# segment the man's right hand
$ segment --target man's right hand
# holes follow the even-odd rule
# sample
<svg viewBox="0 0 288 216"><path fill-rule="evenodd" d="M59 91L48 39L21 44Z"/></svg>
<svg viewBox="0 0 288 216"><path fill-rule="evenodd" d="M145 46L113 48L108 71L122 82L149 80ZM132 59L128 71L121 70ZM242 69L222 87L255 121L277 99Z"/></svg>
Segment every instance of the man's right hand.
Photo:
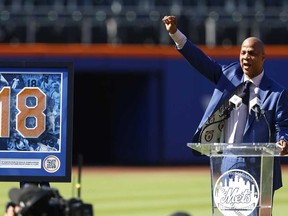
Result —
<svg viewBox="0 0 288 216"><path fill-rule="evenodd" d="M164 22L166 29L170 34L173 34L177 31L176 18L175 16L163 16L165 17L161 20Z"/></svg>

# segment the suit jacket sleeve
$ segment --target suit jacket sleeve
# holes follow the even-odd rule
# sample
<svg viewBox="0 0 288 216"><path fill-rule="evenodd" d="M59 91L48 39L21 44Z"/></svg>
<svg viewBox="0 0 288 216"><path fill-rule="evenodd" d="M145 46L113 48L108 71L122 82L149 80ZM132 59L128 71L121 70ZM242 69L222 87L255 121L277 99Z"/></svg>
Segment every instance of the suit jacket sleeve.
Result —
<svg viewBox="0 0 288 216"><path fill-rule="evenodd" d="M283 90L281 93L279 98L277 102L277 106L275 114L276 124L275 123L276 137L276 141L278 141L281 139L283 139L288 140L288 94L287 90Z"/></svg>

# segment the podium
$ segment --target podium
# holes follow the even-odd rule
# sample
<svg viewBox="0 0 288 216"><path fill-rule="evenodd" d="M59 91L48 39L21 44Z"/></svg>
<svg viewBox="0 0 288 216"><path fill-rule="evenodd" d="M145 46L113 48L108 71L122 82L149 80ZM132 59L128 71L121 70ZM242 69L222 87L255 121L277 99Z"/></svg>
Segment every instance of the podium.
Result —
<svg viewBox="0 0 288 216"><path fill-rule="evenodd" d="M246 216L251 215L260 216L272 216L273 179L274 157L280 156L281 148L274 143L243 143L239 144L217 143L188 143L187 146L200 153L209 157L210 161L211 190L212 198L212 216L240 216Z"/></svg>

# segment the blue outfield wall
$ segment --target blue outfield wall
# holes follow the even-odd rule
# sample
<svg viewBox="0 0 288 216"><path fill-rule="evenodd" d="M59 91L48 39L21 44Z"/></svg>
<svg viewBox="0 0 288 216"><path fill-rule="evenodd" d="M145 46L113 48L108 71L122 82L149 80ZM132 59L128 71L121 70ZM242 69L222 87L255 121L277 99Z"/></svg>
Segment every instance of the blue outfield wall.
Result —
<svg viewBox="0 0 288 216"><path fill-rule="evenodd" d="M84 154L86 164L158 165L208 164L208 157L193 157L192 150L187 147L200 121L213 90L214 85L202 77L182 58L138 58L128 57L102 58L98 57L48 58L7 58L1 57L1 61L13 60L54 61L74 61L75 73L74 132L73 157L76 158L76 154L80 153ZM284 58L272 58L265 61L265 72L281 84L287 87L288 69L288 60ZM239 59L230 59L218 58L219 63L227 64Z"/></svg>

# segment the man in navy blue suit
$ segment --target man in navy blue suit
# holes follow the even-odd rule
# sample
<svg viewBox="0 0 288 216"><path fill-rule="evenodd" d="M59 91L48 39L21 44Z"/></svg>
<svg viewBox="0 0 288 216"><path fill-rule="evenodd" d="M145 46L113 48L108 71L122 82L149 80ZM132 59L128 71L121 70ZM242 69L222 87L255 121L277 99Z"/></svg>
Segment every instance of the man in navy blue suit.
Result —
<svg viewBox="0 0 288 216"><path fill-rule="evenodd" d="M266 57L264 45L260 39L255 37L250 37L244 40L242 44L238 62L231 63L230 65L222 65L212 59L190 41L177 27L176 16L165 16L162 20L170 36L175 43L176 48L197 71L215 85L215 89L202 119L193 137L192 142L196 143L211 142L238 143L274 143L282 147L281 155L288 155L288 93L286 89L268 77L265 72L263 65ZM249 96L247 104L242 104L239 109L234 109L229 111L228 116L223 115L223 119L219 119L223 110L227 109L229 102L233 95L243 95L244 85L245 82L250 82ZM222 161L222 167L223 171L235 168L255 169L260 164L258 160L253 159L245 161L241 158L230 159L226 161ZM283 186L282 184L280 161L280 157L275 157L274 168L273 192ZM215 133L208 133L207 128L211 126L210 122L216 119L223 124L217 126L218 130L211 130ZM250 101L257 96L259 97L258 102L252 106ZM254 105L258 106L256 110Z"/></svg>

